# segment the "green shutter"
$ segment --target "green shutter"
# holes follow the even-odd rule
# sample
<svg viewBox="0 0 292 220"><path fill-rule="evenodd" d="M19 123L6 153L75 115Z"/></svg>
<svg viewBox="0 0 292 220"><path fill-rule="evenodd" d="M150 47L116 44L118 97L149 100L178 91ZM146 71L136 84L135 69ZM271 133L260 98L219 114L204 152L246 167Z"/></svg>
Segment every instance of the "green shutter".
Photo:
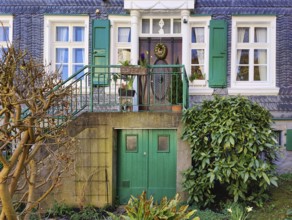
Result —
<svg viewBox="0 0 292 220"><path fill-rule="evenodd" d="M286 136L286 148L288 151L292 151L292 129L287 129Z"/></svg>
<svg viewBox="0 0 292 220"><path fill-rule="evenodd" d="M227 25L226 21L222 20L211 20L210 23L210 41L209 64L209 86L213 88L221 88L226 87L227 83Z"/></svg>
<svg viewBox="0 0 292 220"><path fill-rule="evenodd" d="M92 64L95 65L109 65L110 42L110 21L108 20L93 20L92 37ZM109 84L108 68L94 68L93 66L93 85L99 85L99 86L103 85L105 86Z"/></svg>

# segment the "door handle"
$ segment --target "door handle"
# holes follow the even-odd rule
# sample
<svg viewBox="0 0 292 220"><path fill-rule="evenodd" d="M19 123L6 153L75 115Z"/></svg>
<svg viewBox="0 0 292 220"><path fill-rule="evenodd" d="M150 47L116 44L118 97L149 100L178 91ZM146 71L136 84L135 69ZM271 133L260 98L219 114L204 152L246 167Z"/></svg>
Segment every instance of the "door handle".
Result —
<svg viewBox="0 0 292 220"><path fill-rule="evenodd" d="M142 154L145 156L148 154L145 152Z"/></svg>

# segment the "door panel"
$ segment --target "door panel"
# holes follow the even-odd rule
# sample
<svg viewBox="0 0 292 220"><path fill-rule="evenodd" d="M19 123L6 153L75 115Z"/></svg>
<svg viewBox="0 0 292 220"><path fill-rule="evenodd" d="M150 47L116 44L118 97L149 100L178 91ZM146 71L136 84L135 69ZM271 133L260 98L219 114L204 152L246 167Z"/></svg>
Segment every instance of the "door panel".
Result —
<svg viewBox="0 0 292 220"><path fill-rule="evenodd" d="M147 160L146 162L147 157L144 155L143 143L146 141L142 130L123 130L118 137L120 145L119 148L118 172L119 176L118 186L119 198L121 203L127 203L128 199L129 199L129 195L139 195L142 191L146 189L147 185ZM129 145L134 144L132 139L136 139L136 149L132 149L135 147ZM126 148L128 143L128 149Z"/></svg>
<svg viewBox="0 0 292 220"><path fill-rule="evenodd" d="M155 199L159 201L163 196L172 197L176 194L176 130L120 130L118 137L119 148L118 151L118 192L120 203L127 203L127 202L131 195L138 196L144 191L146 191L148 195L153 195Z"/></svg>
<svg viewBox="0 0 292 220"><path fill-rule="evenodd" d="M173 197L176 191L176 131L172 130L152 130L149 134L149 159L150 157L149 166L148 194L154 196L155 200L160 200L164 196Z"/></svg>

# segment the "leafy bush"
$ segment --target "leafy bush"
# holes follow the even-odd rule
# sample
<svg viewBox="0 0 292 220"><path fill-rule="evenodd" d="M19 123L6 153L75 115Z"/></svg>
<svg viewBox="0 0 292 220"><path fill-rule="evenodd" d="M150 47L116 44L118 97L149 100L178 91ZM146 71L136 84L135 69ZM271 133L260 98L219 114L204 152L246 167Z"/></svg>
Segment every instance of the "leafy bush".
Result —
<svg viewBox="0 0 292 220"><path fill-rule="evenodd" d="M97 209L91 206L89 206L80 210L80 212L77 212L72 215L71 215L70 219L73 220L97 220L102 219L102 218L104 215L103 211L97 211Z"/></svg>
<svg viewBox="0 0 292 220"><path fill-rule="evenodd" d="M190 219L192 215L196 212L196 210L188 211L188 205L179 206L180 198L178 193L173 200L168 201L166 197L161 200L159 206L157 203L155 206L153 196L147 199L146 192L144 192L137 198L132 195L129 201L125 208L127 216L120 216L126 220L135 220L139 219L148 220L155 220L166 219L181 220ZM119 218L111 214L110 214L113 219L117 219ZM198 217L193 220L199 220Z"/></svg>
<svg viewBox="0 0 292 220"><path fill-rule="evenodd" d="M74 212L72 208L65 204L61 203L59 203L55 201L52 208L49 209L46 215L48 216L46 217L62 217L71 216Z"/></svg>
<svg viewBox="0 0 292 220"><path fill-rule="evenodd" d="M215 202L215 199L225 197L226 200L231 198L235 202L250 202L260 206L268 196L266 192L270 184L277 186L277 178L275 175L275 161L278 148L271 125L272 121L270 113L258 104L254 103L243 97L216 97L212 101L204 101L201 106L196 106L185 111L183 115L184 130L183 133L183 139L188 141L191 147L192 159L192 167L184 172L184 180L183 185L190 195L189 202L195 202L201 206L207 206ZM218 192L222 194L218 197Z"/></svg>

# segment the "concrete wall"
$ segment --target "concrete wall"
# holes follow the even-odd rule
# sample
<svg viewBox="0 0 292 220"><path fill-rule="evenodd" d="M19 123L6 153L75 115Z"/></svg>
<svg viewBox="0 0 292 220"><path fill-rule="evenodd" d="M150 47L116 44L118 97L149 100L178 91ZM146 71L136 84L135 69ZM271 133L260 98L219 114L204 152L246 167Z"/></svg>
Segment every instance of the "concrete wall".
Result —
<svg viewBox="0 0 292 220"><path fill-rule="evenodd" d="M69 129L70 135L76 137L78 141L77 151L74 170L76 174L70 178L64 179L63 185L56 191L53 197L59 201L76 206L82 206L89 204L101 207L107 204L114 204L116 195L117 171L116 164L117 159L117 132L121 129L177 129L177 178L176 182L178 192L185 196L181 185L182 179L182 171L188 168L191 164L191 160L190 151L188 145L180 139L182 130L181 119L181 113L129 112L125 113L121 112L117 113L85 113L80 116L70 124Z"/></svg>

